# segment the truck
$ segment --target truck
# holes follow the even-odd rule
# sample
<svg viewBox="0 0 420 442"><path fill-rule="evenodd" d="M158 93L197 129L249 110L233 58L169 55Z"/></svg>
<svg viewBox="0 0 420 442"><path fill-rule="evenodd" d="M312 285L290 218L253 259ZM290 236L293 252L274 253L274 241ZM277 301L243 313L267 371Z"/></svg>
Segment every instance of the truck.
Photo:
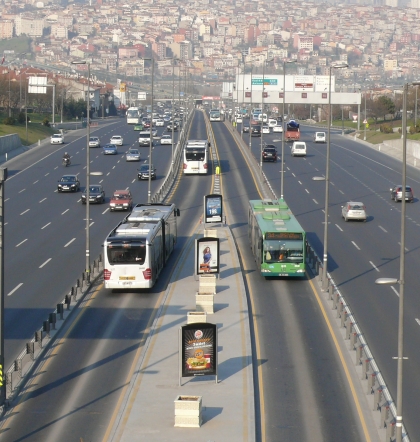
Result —
<svg viewBox="0 0 420 442"><path fill-rule="evenodd" d="M287 124L285 134L285 140L288 141L299 141L300 139L300 134L299 123L293 120L290 120Z"/></svg>

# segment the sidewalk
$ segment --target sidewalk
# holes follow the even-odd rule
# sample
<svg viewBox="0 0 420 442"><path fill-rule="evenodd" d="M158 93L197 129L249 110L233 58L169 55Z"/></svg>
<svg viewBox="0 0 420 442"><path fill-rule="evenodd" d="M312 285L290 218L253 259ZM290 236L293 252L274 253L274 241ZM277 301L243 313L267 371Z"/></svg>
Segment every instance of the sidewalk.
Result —
<svg viewBox="0 0 420 442"><path fill-rule="evenodd" d="M220 279L217 279L216 294L214 298L214 314L207 314L207 322L218 325L218 384L213 376L183 378L179 387L178 358L179 327L187 323L187 312L195 311L195 296L199 283L193 274L194 264L194 237L189 243L175 268L171 282L166 290L164 302L153 325L152 330L131 380L112 431L108 440L129 442L140 441L178 441L182 442L202 440L207 441L255 441L254 388L249 322L245 290L236 249L230 229L224 226L216 228L220 242ZM203 420L201 428L186 428L174 427L174 401L177 395L187 395L202 396ZM202 237L202 229L195 237Z"/></svg>

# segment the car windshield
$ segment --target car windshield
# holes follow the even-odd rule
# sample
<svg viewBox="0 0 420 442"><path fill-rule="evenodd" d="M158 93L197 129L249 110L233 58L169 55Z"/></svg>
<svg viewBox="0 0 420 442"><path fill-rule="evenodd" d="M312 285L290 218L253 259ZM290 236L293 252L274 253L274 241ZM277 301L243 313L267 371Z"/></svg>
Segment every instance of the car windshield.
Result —
<svg viewBox="0 0 420 442"><path fill-rule="evenodd" d="M139 151L138 153L138 150L131 150L130 149L129 154L136 155L138 155Z"/></svg>
<svg viewBox="0 0 420 442"><path fill-rule="evenodd" d="M91 136L90 141L97 141L97 138L96 137L92 137Z"/></svg>
<svg viewBox="0 0 420 442"><path fill-rule="evenodd" d="M363 206L357 205L352 205L348 208L351 210L363 210Z"/></svg>
<svg viewBox="0 0 420 442"><path fill-rule="evenodd" d="M76 180L76 178L72 176L63 176L61 180L61 181L66 182L75 182Z"/></svg>
<svg viewBox="0 0 420 442"><path fill-rule="evenodd" d="M112 136L112 139L117 139L117 140L122 138L120 137L122 136Z"/></svg>
<svg viewBox="0 0 420 442"><path fill-rule="evenodd" d="M95 186L90 186L89 189L90 192L99 193L101 191L99 187Z"/></svg>
<svg viewBox="0 0 420 442"><path fill-rule="evenodd" d="M121 200L126 199L128 199L128 195L126 194L114 194L113 197L113 199Z"/></svg>
<svg viewBox="0 0 420 442"><path fill-rule="evenodd" d="M140 169L140 171L145 172L147 172L149 169L149 165L142 165ZM152 167L153 169L153 166Z"/></svg>

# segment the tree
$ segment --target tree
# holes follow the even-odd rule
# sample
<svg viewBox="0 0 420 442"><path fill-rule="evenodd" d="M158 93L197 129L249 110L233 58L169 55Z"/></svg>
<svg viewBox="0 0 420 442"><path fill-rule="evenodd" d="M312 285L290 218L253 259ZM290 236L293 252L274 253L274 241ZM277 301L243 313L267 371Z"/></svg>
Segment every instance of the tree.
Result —
<svg viewBox="0 0 420 442"><path fill-rule="evenodd" d="M379 117L382 117L384 121L386 119L386 115L390 114L395 115L395 105L393 101L388 97L384 96L380 96L375 100L370 100L370 110L376 123Z"/></svg>

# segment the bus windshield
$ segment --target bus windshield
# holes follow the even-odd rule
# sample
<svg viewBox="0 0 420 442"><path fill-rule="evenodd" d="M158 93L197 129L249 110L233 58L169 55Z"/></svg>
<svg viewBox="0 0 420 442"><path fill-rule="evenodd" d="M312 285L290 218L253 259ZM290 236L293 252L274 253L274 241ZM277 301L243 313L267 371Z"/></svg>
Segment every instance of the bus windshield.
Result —
<svg viewBox="0 0 420 442"><path fill-rule="evenodd" d="M113 243L108 245L107 250L107 257L110 264L142 264L145 262L146 252L146 248L145 243L136 241L137 242L125 243Z"/></svg>
<svg viewBox="0 0 420 442"><path fill-rule="evenodd" d="M205 148L201 148L199 149L195 148L191 149L187 148L185 152L185 160L188 161L204 161L205 159L205 154L206 150Z"/></svg>
<svg viewBox="0 0 420 442"><path fill-rule="evenodd" d="M269 263L285 262L302 263L303 261L303 241L282 239L283 240L264 240L263 245L263 258L264 262Z"/></svg>
<svg viewBox="0 0 420 442"><path fill-rule="evenodd" d="M139 113L137 109L133 110L132 109L128 109L126 114L128 118L133 118L138 117Z"/></svg>

